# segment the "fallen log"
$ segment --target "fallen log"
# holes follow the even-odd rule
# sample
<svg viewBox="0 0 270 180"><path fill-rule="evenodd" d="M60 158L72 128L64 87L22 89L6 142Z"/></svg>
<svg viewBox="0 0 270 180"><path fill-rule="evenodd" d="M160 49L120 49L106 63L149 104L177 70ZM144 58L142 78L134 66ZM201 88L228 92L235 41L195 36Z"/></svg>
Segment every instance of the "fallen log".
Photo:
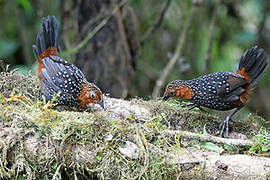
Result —
<svg viewBox="0 0 270 180"><path fill-rule="evenodd" d="M231 144L237 146L253 146L254 142L250 139L227 139L214 136L218 130L219 120L217 116L195 110L187 112L172 101L164 102L160 100L152 101L144 101L140 99L134 99L129 101L105 97L105 110L95 105L85 112L67 111L63 109L52 109L40 98L28 92L40 93L34 89L27 76L28 86L12 83L12 89L2 75L0 81L5 81L0 88L1 97L0 102L0 178L49 179L83 179L87 178L114 179L120 178L127 179L138 179L142 178L153 179L182 179L186 178L195 179L201 178L212 179L268 179L270 172L270 161L269 154L264 154L260 157L248 154L248 150L244 152L239 152L244 154L231 153L224 151L222 154L193 145L183 147L179 142L178 135L218 144ZM212 128L207 130L213 135L202 134L205 124L211 124ZM258 127L249 123L249 127L255 132ZM246 131L240 131L248 137L252 137ZM9 93L3 90L8 87ZM15 77L21 81L21 77ZM10 73L8 79L12 78ZM236 125L234 130L238 130Z"/></svg>

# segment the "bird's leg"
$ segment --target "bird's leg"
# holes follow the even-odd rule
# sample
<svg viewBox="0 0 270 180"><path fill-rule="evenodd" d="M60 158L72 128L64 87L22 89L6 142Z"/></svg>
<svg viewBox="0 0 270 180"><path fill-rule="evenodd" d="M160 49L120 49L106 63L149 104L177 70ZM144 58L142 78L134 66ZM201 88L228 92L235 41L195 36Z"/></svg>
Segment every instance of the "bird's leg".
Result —
<svg viewBox="0 0 270 180"><path fill-rule="evenodd" d="M201 107L200 106L196 106L202 111L208 113L208 112Z"/></svg>
<svg viewBox="0 0 270 180"><path fill-rule="evenodd" d="M185 111L189 111L199 106L196 105L194 104L189 106L192 106Z"/></svg>
<svg viewBox="0 0 270 180"><path fill-rule="evenodd" d="M191 110L195 108L199 108L201 111L206 112L208 112L204 110L204 109L197 105L194 105L188 109L187 110L187 111Z"/></svg>
<svg viewBox="0 0 270 180"><path fill-rule="evenodd" d="M193 103L187 103L179 105L181 107L191 107L187 109L184 111L188 111L191 110L195 108L199 108L201 111L206 112L208 111L206 111L198 105L197 105Z"/></svg>
<svg viewBox="0 0 270 180"><path fill-rule="evenodd" d="M185 103L178 106L183 107L191 107L189 108L184 110L184 112L194 109L194 108L198 107L196 104L192 103Z"/></svg>
<svg viewBox="0 0 270 180"><path fill-rule="evenodd" d="M220 133L219 131L220 137L222 137L224 129L226 126L225 132L226 130L226 137L228 137L229 122L229 121L235 113L239 111L243 106L241 106L237 108L231 113L226 117L222 124L221 123L219 129L220 127Z"/></svg>

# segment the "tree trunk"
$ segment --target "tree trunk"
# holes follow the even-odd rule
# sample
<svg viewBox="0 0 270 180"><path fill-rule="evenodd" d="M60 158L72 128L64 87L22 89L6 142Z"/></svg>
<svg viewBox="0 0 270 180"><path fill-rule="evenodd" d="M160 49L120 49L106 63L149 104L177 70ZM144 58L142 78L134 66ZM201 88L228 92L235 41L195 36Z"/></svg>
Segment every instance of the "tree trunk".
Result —
<svg viewBox="0 0 270 180"><path fill-rule="evenodd" d="M64 21L70 19L65 16L73 16L73 20L77 22L76 40L80 43L87 35L90 32L97 26L107 17L112 15L112 16L105 26L95 34L93 38L88 41L87 45L79 50L76 55L75 65L77 65L84 73L89 81L96 83L105 92L110 94L115 97L120 97L124 98L128 96L133 87L134 82L134 71L135 63L133 59L137 45L134 46L134 39L135 35L134 27L134 23L129 19L128 25L123 22L130 14L126 5L120 8L113 15L112 12L120 2L113 0L105 0L101 1L97 0L73 0L73 5L68 9L62 11L62 20ZM62 1L64 2L61 4L70 3ZM72 13L67 13L68 11L72 11Z"/></svg>

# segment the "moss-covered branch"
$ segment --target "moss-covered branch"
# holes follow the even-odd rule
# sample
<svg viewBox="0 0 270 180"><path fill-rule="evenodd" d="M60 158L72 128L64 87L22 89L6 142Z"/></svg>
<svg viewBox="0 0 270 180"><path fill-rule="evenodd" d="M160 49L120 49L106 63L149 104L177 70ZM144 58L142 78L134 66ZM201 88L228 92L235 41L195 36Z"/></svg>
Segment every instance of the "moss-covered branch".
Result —
<svg viewBox="0 0 270 180"><path fill-rule="evenodd" d="M194 133L186 131L167 130L166 130L161 133L163 133L170 136L180 136L186 138L193 139L197 139L201 141L208 141L220 144L229 144L235 146L252 146L253 142L251 140L245 139L235 139L223 138L211 135L207 133L200 134L196 133Z"/></svg>
<svg viewBox="0 0 270 180"><path fill-rule="evenodd" d="M208 178L231 179L237 177L248 179L259 177L269 177L269 158L265 149L261 151L264 157L256 157L237 153L248 153L249 146L260 145L260 141L226 139L208 135L200 135L203 131L205 124L211 125L207 131L214 135L218 130L219 122L216 116L198 110L187 112L172 101L164 102L159 100L153 101L144 101L140 99L134 99L130 101L105 97L105 110L95 105L85 112L67 111L63 108L52 109L42 98L35 76L23 76L12 73L1 73L0 80L0 178L42 179L46 178L71 179L83 179L87 178L114 179L120 178L127 179L138 179L143 178L147 179ZM231 151L223 149L222 153L209 150L199 142L190 140L184 145L178 132L184 137L198 138L202 141L211 141L217 143L216 146L225 143L236 145L243 141L242 146L247 147L235 151ZM251 132L258 132L261 126L257 125L252 115L251 122L234 125L234 131L243 133L247 137L252 137Z"/></svg>

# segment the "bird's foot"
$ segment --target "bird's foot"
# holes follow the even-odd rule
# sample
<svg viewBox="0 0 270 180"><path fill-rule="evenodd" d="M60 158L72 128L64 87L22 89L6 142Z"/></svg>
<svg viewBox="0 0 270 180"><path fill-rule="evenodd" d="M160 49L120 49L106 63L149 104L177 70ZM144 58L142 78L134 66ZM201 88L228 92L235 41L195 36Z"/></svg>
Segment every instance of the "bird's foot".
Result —
<svg viewBox="0 0 270 180"><path fill-rule="evenodd" d="M221 138L222 136L225 128L225 137L228 137L229 135L228 131L229 129L229 124L230 116L227 116L225 120L224 119L223 123L220 124L219 129L220 127L220 131L219 134Z"/></svg>

